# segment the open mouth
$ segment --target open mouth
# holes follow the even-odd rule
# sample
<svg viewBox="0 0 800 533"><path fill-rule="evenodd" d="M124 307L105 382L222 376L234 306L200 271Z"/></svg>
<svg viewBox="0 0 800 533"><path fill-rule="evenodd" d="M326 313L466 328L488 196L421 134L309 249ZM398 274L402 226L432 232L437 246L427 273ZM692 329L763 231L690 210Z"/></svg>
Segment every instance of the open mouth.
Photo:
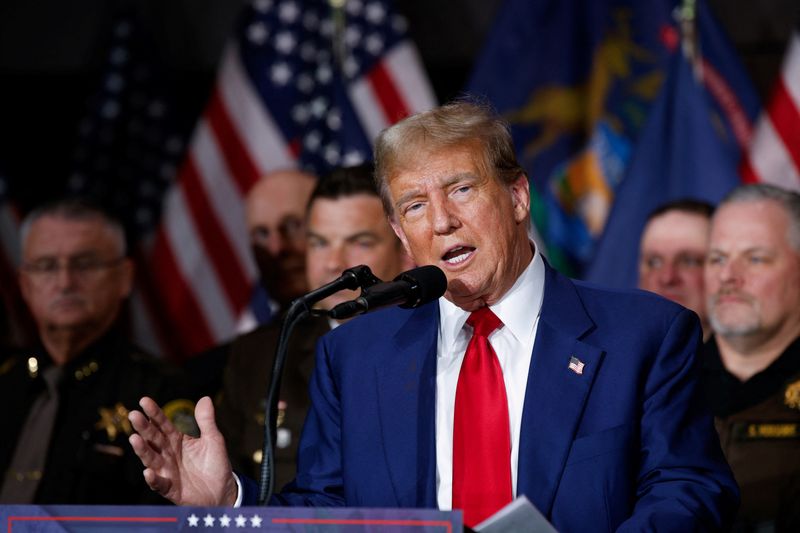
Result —
<svg viewBox="0 0 800 533"><path fill-rule="evenodd" d="M451 249L442 256L442 260L451 265L457 265L465 261L474 253L475 249L474 247L458 246Z"/></svg>

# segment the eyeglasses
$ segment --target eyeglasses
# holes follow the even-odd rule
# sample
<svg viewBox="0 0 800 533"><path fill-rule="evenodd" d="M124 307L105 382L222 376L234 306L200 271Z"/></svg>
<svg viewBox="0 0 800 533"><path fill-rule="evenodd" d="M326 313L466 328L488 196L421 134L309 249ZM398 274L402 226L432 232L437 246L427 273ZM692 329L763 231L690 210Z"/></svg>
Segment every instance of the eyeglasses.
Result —
<svg viewBox="0 0 800 533"><path fill-rule="evenodd" d="M88 279L104 270L116 267L124 261L126 257L120 257L109 260L104 260L94 256L89 255L69 258L65 261L52 257L42 258L32 262L23 264L21 267L22 271L29 275L38 282L48 283L54 281L57 277L62 268L76 278L83 280Z"/></svg>
<svg viewBox="0 0 800 533"><path fill-rule="evenodd" d="M305 223L303 219L291 216L286 216L275 229L274 233L284 240L294 241L305 236ZM262 225L259 225L251 230L250 234L252 243L262 247L269 247L271 235L274 231Z"/></svg>

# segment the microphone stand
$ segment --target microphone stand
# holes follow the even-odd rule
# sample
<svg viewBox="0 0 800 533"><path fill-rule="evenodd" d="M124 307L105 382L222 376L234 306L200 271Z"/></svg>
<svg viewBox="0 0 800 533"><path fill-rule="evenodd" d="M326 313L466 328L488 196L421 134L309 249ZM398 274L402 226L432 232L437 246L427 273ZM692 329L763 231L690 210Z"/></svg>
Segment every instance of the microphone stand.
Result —
<svg viewBox="0 0 800 533"><path fill-rule="evenodd" d="M274 359L271 382L268 390L265 417L264 437L260 475L258 504L263 506L268 502L274 490L274 452L277 428L277 415L282 373L288 351L288 342L295 325L314 312L311 305L343 289L354 289L368 287L381 282L370 270L367 266L361 265L346 270L339 279L292 301L283 321Z"/></svg>

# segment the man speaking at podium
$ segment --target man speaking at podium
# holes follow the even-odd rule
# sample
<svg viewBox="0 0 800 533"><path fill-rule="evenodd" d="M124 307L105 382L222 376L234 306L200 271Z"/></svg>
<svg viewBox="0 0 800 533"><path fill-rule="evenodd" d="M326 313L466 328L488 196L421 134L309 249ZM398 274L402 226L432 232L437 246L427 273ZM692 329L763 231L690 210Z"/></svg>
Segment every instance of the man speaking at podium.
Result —
<svg viewBox="0 0 800 533"><path fill-rule="evenodd" d="M320 340L311 391L312 406L301 439L296 480L271 500L274 504L369 507L431 507L463 509L466 524L472 527L519 495L526 495L559 531L668 530L681 531L718 530L727 527L737 506L738 490L719 449L717 437L697 385L700 327L695 314L662 298L641 292L611 291L567 279L549 267L528 238L529 192L527 176L516 160L508 127L488 110L468 102L457 102L407 119L382 132L376 144L376 177L392 227L418 265L437 265L449 280L444 298L412 310L393 308L353 320ZM144 479L155 490L179 504L223 505L255 503L251 489L240 490L231 472L209 399L199 401L196 416L202 435L198 440L183 436L173 429L150 399L142 399L143 412L130 415L137 432L130 441L145 465Z"/></svg>

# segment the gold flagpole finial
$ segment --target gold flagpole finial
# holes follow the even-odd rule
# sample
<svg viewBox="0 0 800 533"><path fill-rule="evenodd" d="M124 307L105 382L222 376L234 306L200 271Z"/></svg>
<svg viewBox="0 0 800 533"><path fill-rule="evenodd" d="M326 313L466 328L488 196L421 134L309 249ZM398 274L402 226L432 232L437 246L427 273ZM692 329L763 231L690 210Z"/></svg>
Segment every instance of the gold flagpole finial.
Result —
<svg viewBox="0 0 800 533"><path fill-rule="evenodd" d="M696 0L682 0L677 16L681 30L681 42L682 52L693 67L697 79L702 79L702 63L700 59L699 41L697 29L697 9Z"/></svg>

